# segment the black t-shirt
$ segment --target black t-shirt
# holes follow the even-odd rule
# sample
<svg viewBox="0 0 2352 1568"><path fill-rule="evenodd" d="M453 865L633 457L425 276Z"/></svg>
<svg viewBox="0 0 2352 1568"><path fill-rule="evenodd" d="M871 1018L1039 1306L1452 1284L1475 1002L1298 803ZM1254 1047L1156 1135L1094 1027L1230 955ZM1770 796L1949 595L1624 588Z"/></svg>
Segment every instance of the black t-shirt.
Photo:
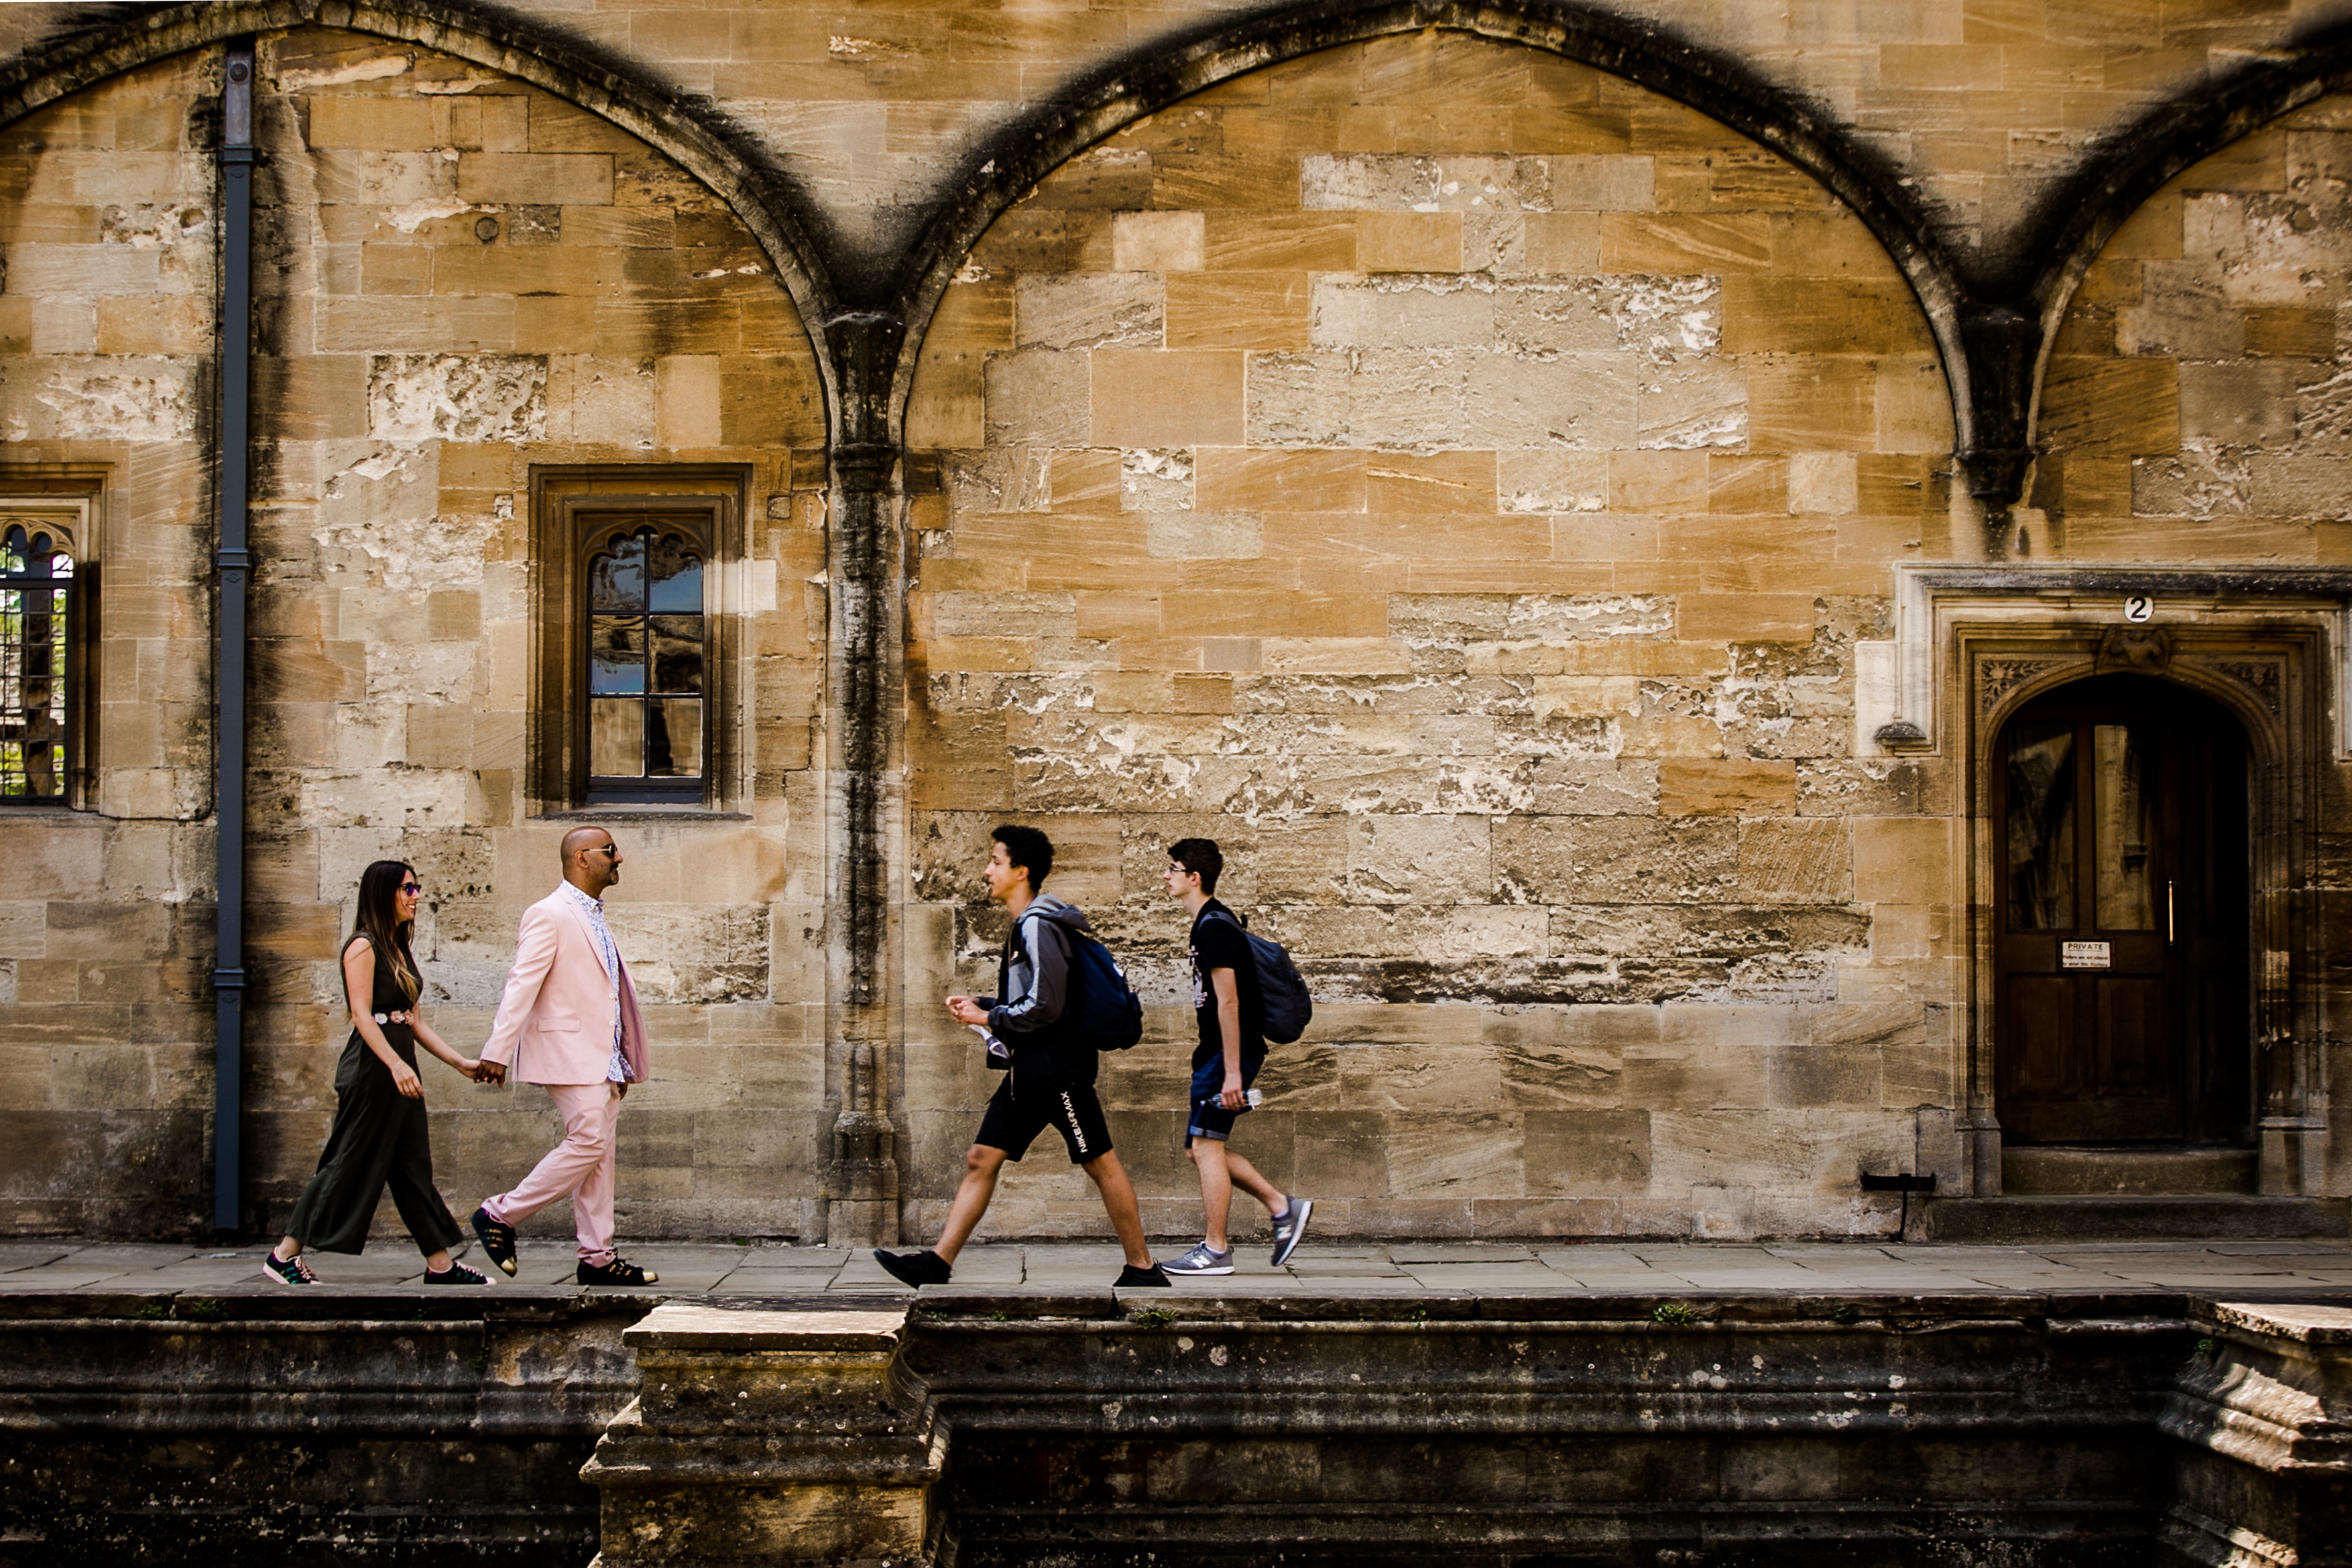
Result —
<svg viewBox="0 0 2352 1568"><path fill-rule="evenodd" d="M1209 977L1212 971L1221 967L1234 970L1240 1004L1241 1054L1245 1064L1261 1061L1267 1051L1263 1037L1263 1005L1251 949L1245 936L1224 905L1213 898L1203 905L1191 928L1191 960L1199 1041L1192 1061L1194 1071L1223 1054L1223 1043L1214 988Z"/></svg>

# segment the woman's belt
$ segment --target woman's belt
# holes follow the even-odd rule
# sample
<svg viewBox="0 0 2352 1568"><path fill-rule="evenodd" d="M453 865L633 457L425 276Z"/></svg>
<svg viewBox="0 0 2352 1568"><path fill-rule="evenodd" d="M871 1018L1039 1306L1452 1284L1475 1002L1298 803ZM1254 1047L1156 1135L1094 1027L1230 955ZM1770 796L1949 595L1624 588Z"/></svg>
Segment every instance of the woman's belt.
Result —
<svg viewBox="0 0 2352 1568"><path fill-rule="evenodd" d="M372 1015L373 1020L379 1024L393 1023L413 1023L415 1019L415 1014L411 1011L394 1011L390 1013L377 1012Z"/></svg>

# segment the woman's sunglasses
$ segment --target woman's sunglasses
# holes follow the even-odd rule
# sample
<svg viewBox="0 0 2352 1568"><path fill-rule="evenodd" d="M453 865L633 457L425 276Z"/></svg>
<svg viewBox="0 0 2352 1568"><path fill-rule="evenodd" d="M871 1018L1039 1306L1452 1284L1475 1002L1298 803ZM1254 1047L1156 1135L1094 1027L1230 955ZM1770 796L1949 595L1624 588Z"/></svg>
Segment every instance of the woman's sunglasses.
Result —
<svg viewBox="0 0 2352 1568"><path fill-rule="evenodd" d="M399 884L399 891L411 895L421 894L421 883L411 879Z"/></svg>

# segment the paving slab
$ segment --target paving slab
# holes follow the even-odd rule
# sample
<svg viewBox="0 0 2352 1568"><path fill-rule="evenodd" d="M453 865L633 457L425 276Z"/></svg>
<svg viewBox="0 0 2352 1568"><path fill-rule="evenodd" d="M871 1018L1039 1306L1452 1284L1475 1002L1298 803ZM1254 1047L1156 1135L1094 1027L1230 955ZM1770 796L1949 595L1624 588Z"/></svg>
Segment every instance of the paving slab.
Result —
<svg viewBox="0 0 2352 1568"><path fill-rule="evenodd" d="M1241 1252L1234 1274L1180 1281L1177 1289L1193 1299L1218 1291L1256 1299L1452 1300L1499 1295L1549 1299L1578 1294L1615 1301L1698 1295L1772 1296L1973 1294L2352 1293L2352 1248L2339 1239L2014 1247L1883 1243L1423 1243L1317 1245L1311 1238L1284 1270L1271 1268L1258 1246ZM81 1295L247 1301L293 1291L261 1276L262 1243L230 1247L31 1239L0 1243L0 1301ZM663 1275L647 1294L664 1299L845 1296L902 1300L910 1293L860 1249L651 1241L625 1244L625 1254ZM1122 1255L1108 1242L994 1242L973 1245L960 1257L953 1291L1109 1301ZM418 1255L389 1238L358 1256L314 1254L323 1298L344 1292L437 1297L453 1289L423 1285ZM569 1242L541 1239L520 1244L519 1278L494 1277L493 1293L508 1301L581 1300ZM638 1300L635 1292L600 1291L595 1299Z"/></svg>

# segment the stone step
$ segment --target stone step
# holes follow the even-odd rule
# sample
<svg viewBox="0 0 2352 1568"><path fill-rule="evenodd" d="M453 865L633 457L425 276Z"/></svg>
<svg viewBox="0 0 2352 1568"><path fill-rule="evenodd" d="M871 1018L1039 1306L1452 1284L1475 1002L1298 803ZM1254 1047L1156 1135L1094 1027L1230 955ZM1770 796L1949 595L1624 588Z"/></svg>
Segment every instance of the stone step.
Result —
<svg viewBox="0 0 2352 1568"><path fill-rule="evenodd" d="M2061 1196L2254 1196L2258 1191L2258 1152L2252 1149L2202 1146L2141 1147L2011 1146L2002 1150L2002 1190L2005 1197Z"/></svg>
<svg viewBox="0 0 2352 1568"><path fill-rule="evenodd" d="M2024 1245L2116 1240L2215 1239L2269 1239L2352 1235L2352 1221L2344 1200L2242 1196L2026 1196L1992 1198L1928 1199L1913 1209L1913 1237L1927 1241Z"/></svg>

